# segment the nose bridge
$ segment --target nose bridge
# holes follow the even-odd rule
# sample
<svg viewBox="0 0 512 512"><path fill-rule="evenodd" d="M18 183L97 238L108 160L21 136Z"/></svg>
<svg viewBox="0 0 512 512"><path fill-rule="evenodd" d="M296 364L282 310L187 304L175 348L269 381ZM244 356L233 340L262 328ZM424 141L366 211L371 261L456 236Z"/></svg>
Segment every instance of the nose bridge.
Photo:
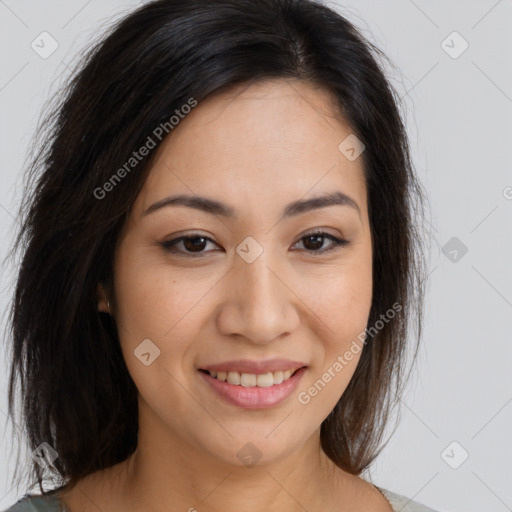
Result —
<svg viewBox="0 0 512 512"><path fill-rule="evenodd" d="M243 252L235 257L230 293L234 302L232 306L236 318L229 327L231 334L235 333L242 334L254 342L261 343L267 343L283 334L290 332L296 327L297 316L294 312L292 293L283 282L279 274L281 266L272 257L271 250L262 250L255 259L245 258ZM249 251L256 248L249 245ZM241 247L247 249L242 242Z"/></svg>
<svg viewBox="0 0 512 512"><path fill-rule="evenodd" d="M271 264L269 254L263 253L254 262L248 263L240 260L237 264L239 268L237 270L238 278L243 284L242 288L245 290L245 302L253 309L269 309L270 307L279 306L280 302L278 299L281 292L280 288L282 284L271 269Z"/></svg>

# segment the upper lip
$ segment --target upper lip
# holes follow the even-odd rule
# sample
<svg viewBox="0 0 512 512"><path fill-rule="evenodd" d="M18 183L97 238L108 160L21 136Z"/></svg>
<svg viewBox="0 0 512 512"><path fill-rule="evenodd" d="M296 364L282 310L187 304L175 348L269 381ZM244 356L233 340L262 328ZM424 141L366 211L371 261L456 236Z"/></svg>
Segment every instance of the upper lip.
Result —
<svg viewBox="0 0 512 512"><path fill-rule="evenodd" d="M244 373L253 374L264 374L279 371L296 370L307 365L303 362L299 362L286 359L274 359L258 361L258 360L241 359L239 360L225 361L201 367L200 369L211 371L219 371Z"/></svg>

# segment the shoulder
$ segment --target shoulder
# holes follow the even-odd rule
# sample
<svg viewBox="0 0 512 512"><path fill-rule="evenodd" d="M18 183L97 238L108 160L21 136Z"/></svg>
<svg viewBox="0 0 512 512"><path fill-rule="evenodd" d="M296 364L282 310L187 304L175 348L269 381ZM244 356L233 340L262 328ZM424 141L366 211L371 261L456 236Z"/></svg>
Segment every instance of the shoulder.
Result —
<svg viewBox="0 0 512 512"><path fill-rule="evenodd" d="M386 489L378 488L390 503L392 507L394 512L438 512L433 509L426 506L418 502L412 500L402 495L397 494Z"/></svg>
<svg viewBox="0 0 512 512"><path fill-rule="evenodd" d="M62 508L60 507L60 503L56 496L26 495L14 504L2 512L62 512Z"/></svg>

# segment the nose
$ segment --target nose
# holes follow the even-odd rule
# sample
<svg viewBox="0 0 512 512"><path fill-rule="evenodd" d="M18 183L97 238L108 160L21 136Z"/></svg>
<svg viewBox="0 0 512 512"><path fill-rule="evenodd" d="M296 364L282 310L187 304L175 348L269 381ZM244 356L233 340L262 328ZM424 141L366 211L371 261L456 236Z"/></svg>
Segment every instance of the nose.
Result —
<svg viewBox="0 0 512 512"><path fill-rule="evenodd" d="M296 330L300 321L298 306L300 300L294 292L292 284L287 282L283 267L274 260L270 262L265 251L251 264L236 255L232 270L228 273L229 279L225 284L225 300L217 318L218 328L224 335L244 337L256 344L267 344Z"/></svg>

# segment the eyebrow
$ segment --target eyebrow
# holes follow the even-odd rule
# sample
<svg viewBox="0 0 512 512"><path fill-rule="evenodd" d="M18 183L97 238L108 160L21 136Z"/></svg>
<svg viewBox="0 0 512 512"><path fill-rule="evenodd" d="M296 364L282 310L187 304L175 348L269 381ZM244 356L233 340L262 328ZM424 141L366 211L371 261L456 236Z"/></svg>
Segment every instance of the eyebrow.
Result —
<svg viewBox="0 0 512 512"><path fill-rule="evenodd" d="M213 199L205 197L193 195L172 195L154 203L143 212L142 216L148 215L165 207L172 206L183 206L196 209L210 214L217 215L227 218L236 219L237 215L233 208L223 203ZM327 193L320 196L304 200L298 200L289 204L284 208L282 216L285 218L293 217L308 212L312 210L336 205L343 206L349 206L356 210L361 218L361 211L356 201L346 194L340 191Z"/></svg>

